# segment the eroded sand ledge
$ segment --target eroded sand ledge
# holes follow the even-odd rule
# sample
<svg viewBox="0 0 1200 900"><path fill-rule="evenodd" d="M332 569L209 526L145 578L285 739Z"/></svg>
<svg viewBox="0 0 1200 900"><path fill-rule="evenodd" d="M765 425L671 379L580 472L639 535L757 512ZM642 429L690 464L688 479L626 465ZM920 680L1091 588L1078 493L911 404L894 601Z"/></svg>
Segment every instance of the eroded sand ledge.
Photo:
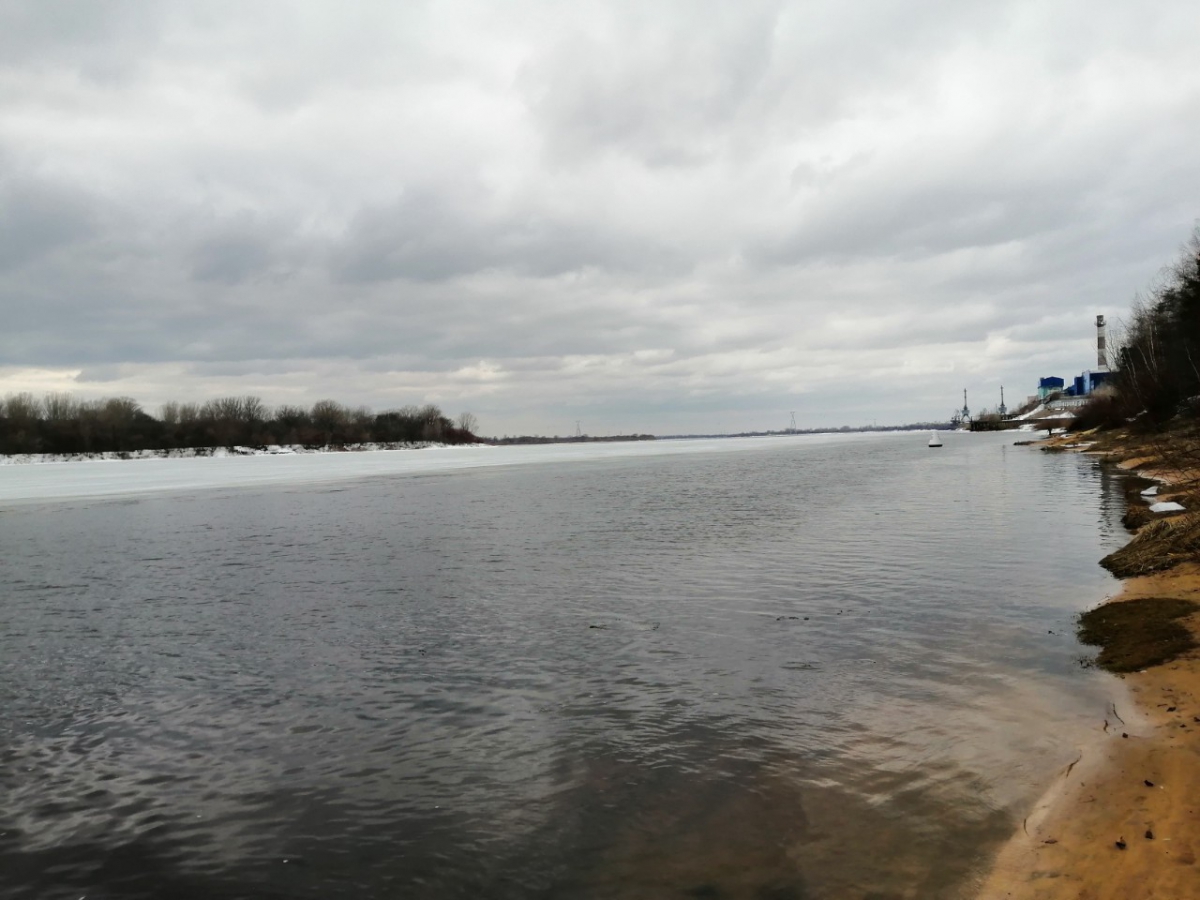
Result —
<svg viewBox="0 0 1200 900"><path fill-rule="evenodd" d="M1200 900L1200 684L1200 651L1193 650L1179 659L1151 669L1122 676L1130 702L1116 704L1105 721L1097 723L1097 742L1084 750L1081 760L1065 769L1001 852L975 895L982 900ZM1200 601L1200 563L1183 563L1169 570L1126 580L1122 593L1110 602L1138 602L1139 597L1175 598ZM1200 613L1184 622L1200 642Z"/></svg>

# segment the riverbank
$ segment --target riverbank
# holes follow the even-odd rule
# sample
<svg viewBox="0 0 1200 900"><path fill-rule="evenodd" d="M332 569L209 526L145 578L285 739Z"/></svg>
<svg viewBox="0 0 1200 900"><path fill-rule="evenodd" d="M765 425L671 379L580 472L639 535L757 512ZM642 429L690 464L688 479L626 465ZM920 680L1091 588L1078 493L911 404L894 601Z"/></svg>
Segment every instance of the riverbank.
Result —
<svg viewBox="0 0 1200 900"><path fill-rule="evenodd" d="M1194 645L1165 662L1121 674L1119 699L1096 727L1096 742L1081 750L1080 758L1066 767L1000 853L978 896L978 900L1103 900L1122 898L1190 900L1200 897L1200 661L1200 653ZM1126 611L1137 621L1148 622L1160 600L1200 603L1200 564L1188 547L1194 513L1183 512L1166 521L1148 521L1141 508L1150 502L1131 496L1127 524L1139 527L1129 546L1142 552L1119 551L1104 561L1118 574L1145 571L1127 578L1120 593L1108 604L1136 604ZM1121 467L1164 482L1157 496L1182 500L1186 509L1200 509L1195 503L1194 478L1167 441L1140 439L1120 433L1095 438L1072 436L1045 443L1043 448L1101 453ZM1183 643L1200 644L1200 612L1192 612L1177 621L1192 639Z"/></svg>
<svg viewBox="0 0 1200 900"><path fill-rule="evenodd" d="M441 442L370 442L357 444L316 446L293 444L285 445L184 448L45 454L0 454L0 465L19 465L100 461L121 461L155 459L223 458L253 456L279 456L309 454L323 454L426 449L453 446ZM482 442L455 446L485 446Z"/></svg>

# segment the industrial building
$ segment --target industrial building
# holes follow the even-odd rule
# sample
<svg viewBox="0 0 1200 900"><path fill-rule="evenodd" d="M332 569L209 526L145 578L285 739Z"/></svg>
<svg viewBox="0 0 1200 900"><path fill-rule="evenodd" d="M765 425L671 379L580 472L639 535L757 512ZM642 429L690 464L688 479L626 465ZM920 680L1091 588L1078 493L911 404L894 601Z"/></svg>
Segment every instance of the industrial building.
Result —
<svg viewBox="0 0 1200 900"><path fill-rule="evenodd" d="M1064 379L1054 376L1039 378L1037 394L1037 398L1043 400L1054 394L1060 393L1065 390L1065 384Z"/></svg>
<svg viewBox="0 0 1200 900"><path fill-rule="evenodd" d="M1026 411L1011 417L1004 400L1004 388L1000 388L1000 404L996 411L987 413L978 419L972 417L968 407L966 389L963 393L963 407L952 414L950 422L953 427L967 427L971 430L997 430L1037 422L1040 427L1060 427L1074 416L1072 411L1086 405L1089 396L1102 388L1112 375L1108 364L1104 315L1096 315L1096 367L1085 371L1069 380L1054 376L1039 377L1036 394L1028 397L1022 407Z"/></svg>
<svg viewBox="0 0 1200 900"><path fill-rule="evenodd" d="M1043 400L1057 393L1069 397L1087 397L1103 385L1109 378L1111 374L1108 364L1106 344L1105 319L1103 315L1096 316L1097 339L1097 365L1095 369L1086 370L1076 377L1068 384L1061 378L1051 376L1039 379L1037 398Z"/></svg>
<svg viewBox="0 0 1200 900"><path fill-rule="evenodd" d="M1089 370L1074 378L1074 383L1066 389L1067 396L1087 397L1107 381L1111 373L1106 370L1100 371L1093 371Z"/></svg>

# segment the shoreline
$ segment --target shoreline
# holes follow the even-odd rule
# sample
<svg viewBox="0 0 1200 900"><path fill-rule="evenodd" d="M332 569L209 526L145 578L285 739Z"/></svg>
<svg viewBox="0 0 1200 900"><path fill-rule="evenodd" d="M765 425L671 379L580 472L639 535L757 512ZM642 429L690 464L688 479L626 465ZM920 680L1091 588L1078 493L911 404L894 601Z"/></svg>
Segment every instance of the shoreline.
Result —
<svg viewBox="0 0 1200 900"><path fill-rule="evenodd" d="M1200 668L1200 649L1192 649L1172 661L1119 676L1118 693L1124 695L1097 725L1096 741L1081 749L1080 758L1061 771L993 861L972 896L977 900L1150 900L1200 900ZM1162 598L1200 601L1200 562L1182 562L1168 569L1123 579L1121 591L1101 604L1136 603L1141 599ZM1182 622L1200 644L1200 613L1194 613ZM1144 456L1119 465L1128 470L1154 468ZM1091 451L1091 445L1066 447L1058 448Z"/></svg>
<svg viewBox="0 0 1200 900"><path fill-rule="evenodd" d="M67 453L42 453L0 454L0 465L42 465L75 462L101 462L173 459L215 459L237 457L280 456L417 450L465 446L469 447L490 446L481 442L457 444L448 444L443 442L422 441L418 442L372 442L338 445L308 445L296 444L253 446L224 446Z"/></svg>

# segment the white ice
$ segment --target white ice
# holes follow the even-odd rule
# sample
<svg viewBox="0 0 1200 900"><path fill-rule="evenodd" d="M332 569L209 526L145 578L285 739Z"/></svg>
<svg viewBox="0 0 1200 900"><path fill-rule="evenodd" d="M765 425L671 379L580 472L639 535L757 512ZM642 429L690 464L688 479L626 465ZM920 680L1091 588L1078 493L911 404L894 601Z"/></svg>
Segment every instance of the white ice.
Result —
<svg viewBox="0 0 1200 900"><path fill-rule="evenodd" d="M1184 511L1185 507L1176 502L1170 501L1160 502L1150 505L1149 510L1154 513L1162 513Z"/></svg>
<svg viewBox="0 0 1200 900"><path fill-rule="evenodd" d="M628 457L723 452L782 446L786 442L810 444L879 439L886 435L865 433L852 435L830 434L776 437L502 446L481 445L400 450L290 454L228 455L194 458L93 459L40 465L0 465L0 507L75 498L93 498L272 485L329 483L370 477L414 475L486 467L554 463Z"/></svg>

